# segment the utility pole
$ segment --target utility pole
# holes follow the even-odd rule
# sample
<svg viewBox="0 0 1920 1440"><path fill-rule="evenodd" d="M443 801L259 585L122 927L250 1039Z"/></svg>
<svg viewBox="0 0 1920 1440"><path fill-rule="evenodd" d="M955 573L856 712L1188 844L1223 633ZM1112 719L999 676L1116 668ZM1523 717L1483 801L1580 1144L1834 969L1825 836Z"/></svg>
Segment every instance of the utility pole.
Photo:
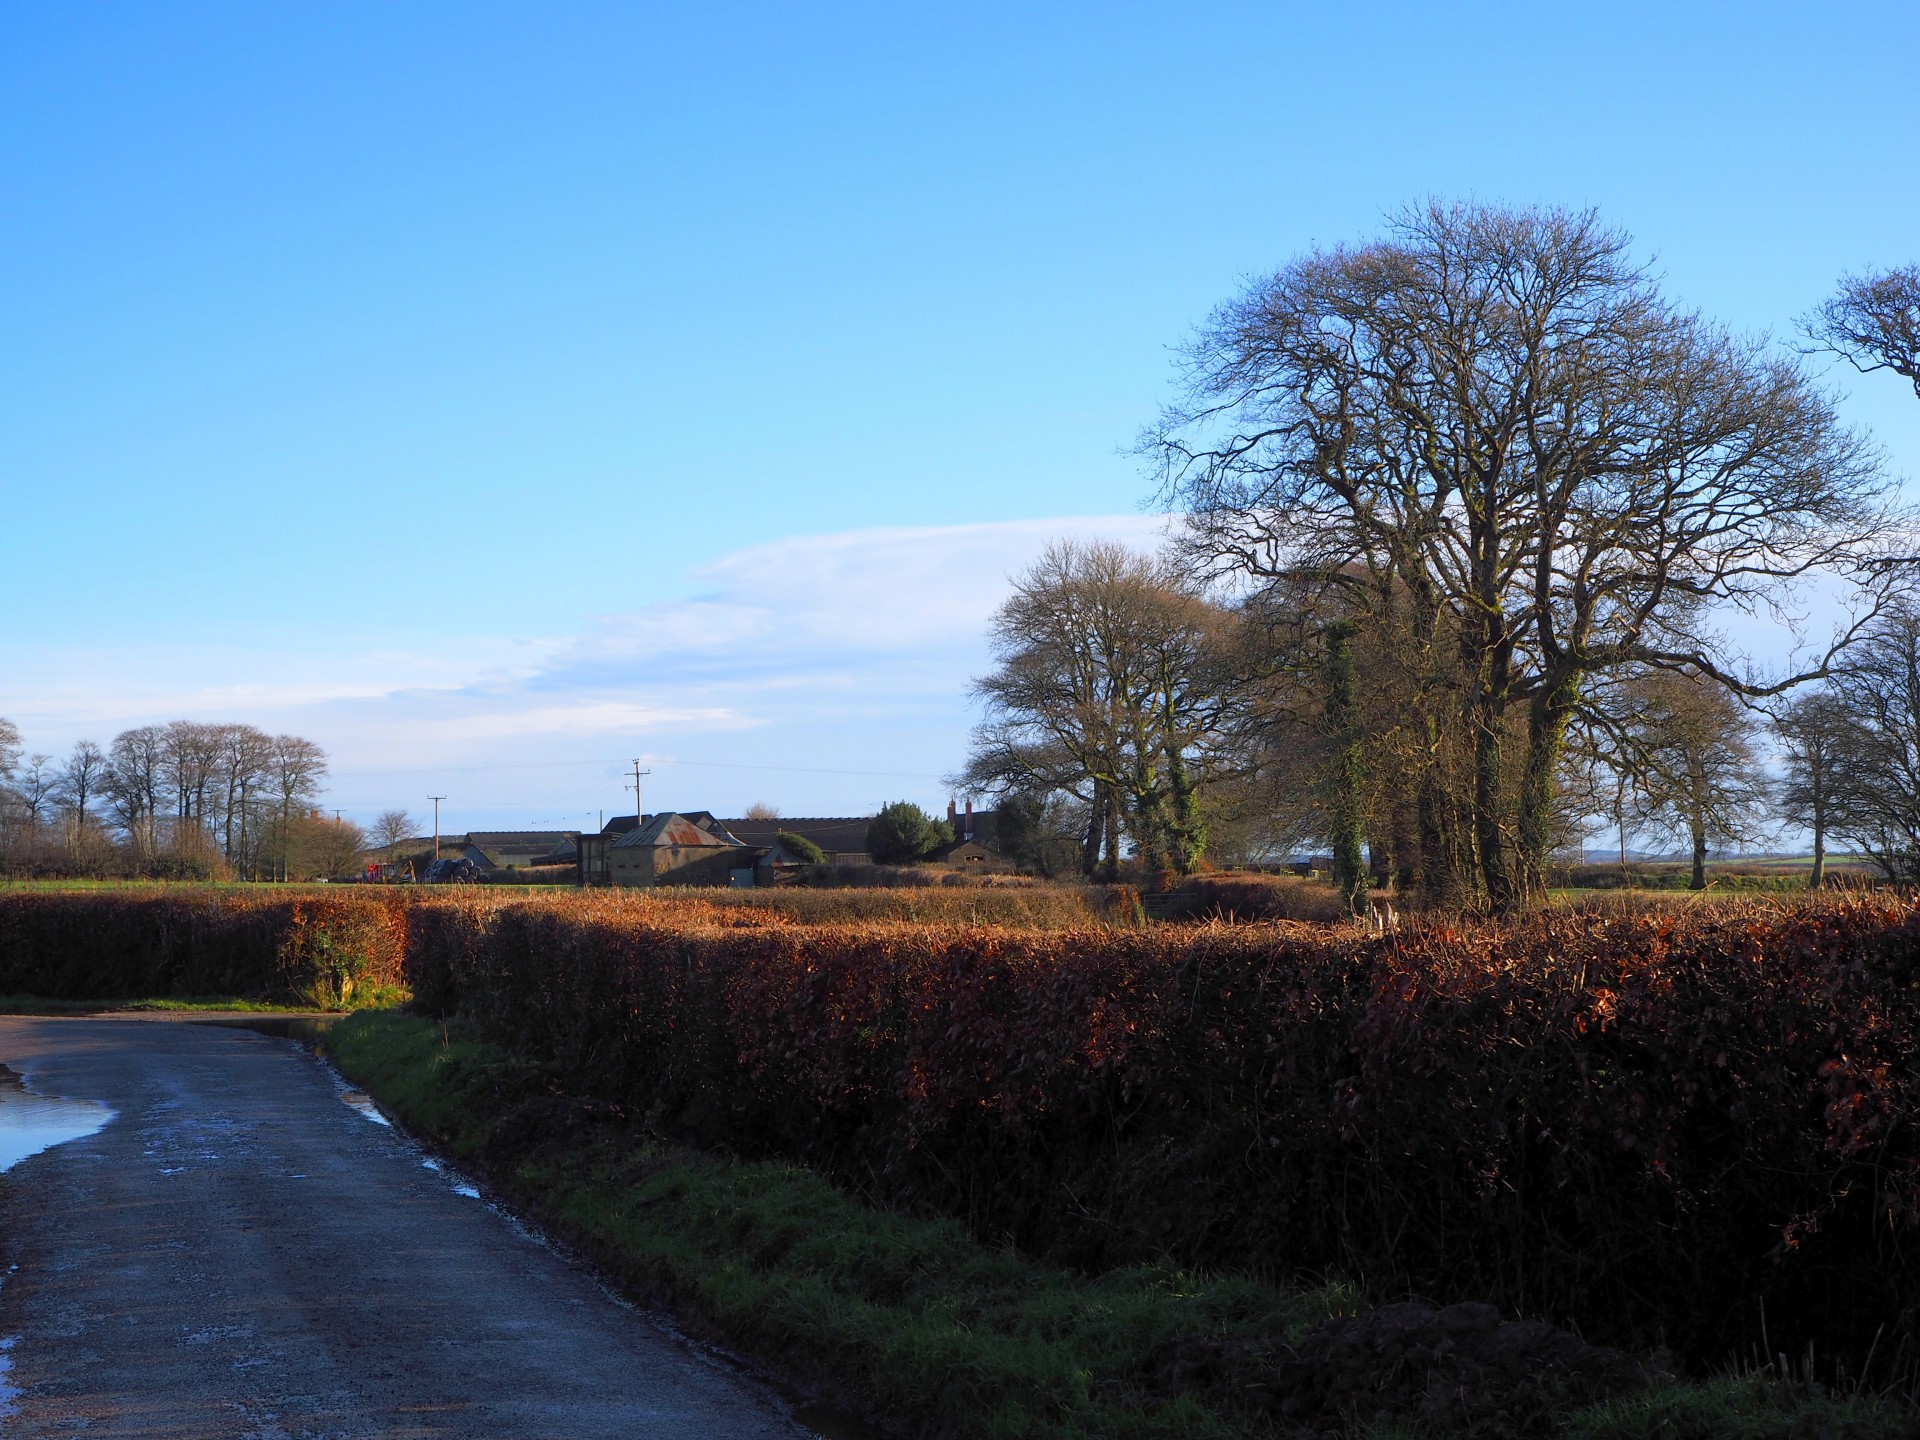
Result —
<svg viewBox="0 0 1920 1440"><path fill-rule="evenodd" d="M634 779L631 787L636 795L636 828L644 822L644 810L642 802L642 777L652 773L650 769L642 770L640 759L636 758L633 762Z"/></svg>
<svg viewBox="0 0 1920 1440"><path fill-rule="evenodd" d="M441 801L448 797L442 796L428 796L434 805L434 847L433 856L436 863L440 856L440 835L439 806Z"/></svg>

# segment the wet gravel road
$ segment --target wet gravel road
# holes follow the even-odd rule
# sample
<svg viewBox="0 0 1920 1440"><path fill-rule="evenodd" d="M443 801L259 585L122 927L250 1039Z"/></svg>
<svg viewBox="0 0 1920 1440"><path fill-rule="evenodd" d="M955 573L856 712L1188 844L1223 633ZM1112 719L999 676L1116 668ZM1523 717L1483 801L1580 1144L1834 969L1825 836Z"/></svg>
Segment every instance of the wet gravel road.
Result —
<svg viewBox="0 0 1920 1440"><path fill-rule="evenodd" d="M26 1159L0 1178L0 1436L277 1437L805 1437L773 1397L666 1334L437 1170L404 1137L345 1105L333 1073L289 1041L238 1030L154 1021L0 1018L0 1063L24 1074L32 1091L105 1102L118 1116L102 1130Z"/></svg>

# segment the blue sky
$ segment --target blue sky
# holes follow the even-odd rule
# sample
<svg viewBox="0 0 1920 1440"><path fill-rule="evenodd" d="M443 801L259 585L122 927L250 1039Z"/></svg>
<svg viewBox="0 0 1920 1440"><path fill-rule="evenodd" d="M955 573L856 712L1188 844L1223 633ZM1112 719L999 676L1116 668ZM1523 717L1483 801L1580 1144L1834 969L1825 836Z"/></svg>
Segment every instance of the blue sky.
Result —
<svg viewBox="0 0 1920 1440"><path fill-rule="evenodd" d="M1740 328L1785 332L1845 271L1920 259L1918 6L1880 5L869 6L0 4L0 486L5 518L0 706L45 751L154 719L238 719L312 736L335 757L331 802L359 816L446 792L448 825L577 823L622 805L621 762L650 756L649 805L855 813L902 794L933 805L963 756L981 628L1014 571L1055 533L1152 538L1151 497L1125 447L1168 393L1171 348L1217 301L1310 245L1366 236L1392 208L1427 195L1597 207L1657 259L1672 294ZM1920 477L1920 405L1893 380L1837 374L1850 420L1875 430L1899 474Z"/></svg>

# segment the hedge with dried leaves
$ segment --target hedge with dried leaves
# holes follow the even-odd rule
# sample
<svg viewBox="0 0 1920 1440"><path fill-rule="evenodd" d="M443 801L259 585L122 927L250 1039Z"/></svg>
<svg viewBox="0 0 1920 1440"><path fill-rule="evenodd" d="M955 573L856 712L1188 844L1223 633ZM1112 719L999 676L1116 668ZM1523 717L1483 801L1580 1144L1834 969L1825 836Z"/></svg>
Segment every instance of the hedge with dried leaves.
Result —
<svg viewBox="0 0 1920 1440"><path fill-rule="evenodd" d="M1861 898L1668 914L1544 916L1512 927L1415 928L1381 939L1298 924L1039 933L953 927L725 925L543 907L435 906L414 916L412 977L419 994L552 1063L570 1087L630 1103L682 1138L801 1159L885 1198L964 1214L978 1232L1093 1268L1150 1256L1284 1274L1343 1272L1383 1292L1488 1299L1626 1344L1669 1344L1695 1360L1720 1359L1760 1340L1763 1302L1771 1346L1865 1352L1882 1326L1880 1360L1915 1336L1920 1147L1914 1065L1920 1007L1920 920L1907 902Z"/></svg>

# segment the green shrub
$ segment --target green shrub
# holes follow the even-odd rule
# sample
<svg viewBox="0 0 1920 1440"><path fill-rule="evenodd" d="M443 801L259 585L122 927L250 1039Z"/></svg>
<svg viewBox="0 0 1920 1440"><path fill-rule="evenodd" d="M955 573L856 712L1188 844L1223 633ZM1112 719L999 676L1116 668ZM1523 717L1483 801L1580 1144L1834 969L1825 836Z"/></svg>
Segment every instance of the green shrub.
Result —
<svg viewBox="0 0 1920 1440"><path fill-rule="evenodd" d="M878 864L911 864L954 840L952 829L943 821L936 821L910 801L896 801L883 806L869 824L866 839L867 854Z"/></svg>
<svg viewBox="0 0 1920 1440"><path fill-rule="evenodd" d="M826 863L827 853L810 838L791 832L781 831L776 834L776 842L783 847L797 860L807 864L816 865Z"/></svg>

